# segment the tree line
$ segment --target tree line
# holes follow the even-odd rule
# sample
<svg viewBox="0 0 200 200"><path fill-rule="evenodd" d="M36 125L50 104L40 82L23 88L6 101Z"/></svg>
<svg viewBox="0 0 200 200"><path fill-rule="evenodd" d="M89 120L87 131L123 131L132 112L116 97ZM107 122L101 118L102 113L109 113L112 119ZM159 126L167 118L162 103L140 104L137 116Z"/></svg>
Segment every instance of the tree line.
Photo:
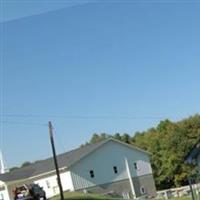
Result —
<svg viewBox="0 0 200 200"><path fill-rule="evenodd" d="M197 169L195 165L190 165L185 163L185 159L189 152L200 139L200 115L197 114L188 118L177 122L173 122L167 119L160 122L157 126L142 132L137 132L130 135L126 133L117 133L113 135L105 133L99 133L101 134L94 133L89 141L82 145L83 146L90 144L99 142L108 138L112 137L123 142L136 146L145 150L151 153L151 163L153 171L155 182L157 189L164 189L174 187L182 186L188 184L188 177L191 176L197 177ZM11 171L15 170L19 168L28 166L34 163L26 161L19 167L14 167L9 170ZM40 162L39 160L34 162L35 163Z"/></svg>
<svg viewBox="0 0 200 200"><path fill-rule="evenodd" d="M197 169L194 165L190 165L185 163L185 159L189 152L200 139L200 115L198 114L177 122L173 122L167 119L162 121L155 127L151 128L146 131L141 132L137 132L132 135L126 133L122 134L118 133L111 135L106 133L96 134L96 132L86 144L89 144L99 142L110 137L117 139L124 142L138 147L150 152L151 154L151 163L154 177L157 189L163 189L182 186L188 184L188 176L197 176Z"/></svg>

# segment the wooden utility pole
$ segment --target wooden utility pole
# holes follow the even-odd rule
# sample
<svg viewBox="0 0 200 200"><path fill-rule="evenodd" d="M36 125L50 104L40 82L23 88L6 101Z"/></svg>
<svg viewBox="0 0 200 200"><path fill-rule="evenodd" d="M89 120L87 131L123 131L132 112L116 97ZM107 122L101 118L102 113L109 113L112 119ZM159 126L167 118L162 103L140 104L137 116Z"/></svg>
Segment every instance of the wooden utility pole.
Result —
<svg viewBox="0 0 200 200"><path fill-rule="evenodd" d="M54 160L55 170L56 168L57 180L60 192L60 196L61 200L64 200L64 198L62 186L60 177L58 165L57 160L55 147L54 143L53 134L53 127L51 123L51 121L49 121L48 124L49 130L49 134L51 143L53 156Z"/></svg>

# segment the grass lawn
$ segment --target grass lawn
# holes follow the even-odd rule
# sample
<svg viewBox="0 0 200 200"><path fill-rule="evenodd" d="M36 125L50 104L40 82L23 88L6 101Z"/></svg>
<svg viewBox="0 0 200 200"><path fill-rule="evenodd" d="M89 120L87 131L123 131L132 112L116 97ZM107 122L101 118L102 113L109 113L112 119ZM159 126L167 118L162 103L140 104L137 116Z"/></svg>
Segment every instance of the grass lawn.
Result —
<svg viewBox="0 0 200 200"><path fill-rule="evenodd" d="M189 196L185 196L181 197L177 198L179 197L168 199L171 200L192 200L192 198L190 194ZM200 195L195 195L194 198L195 196L195 200L200 200Z"/></svg>
<svg viewBox="0 0 200 200"><path fill-rule="evenodd" d="M182 197L170 198L170 200L192 200L191 196L186 196Z"/></svg>
<svg viewBox="0 0 200 200"><path fill-rule="evenodd" d="M112 200L113 198L98 194L85 193L75 192L65 192L64 194L65 200L70 200L68 199L75 200ZM60 200L60 196L58 196L60 195L56 196L50 199L53 200ZM116 197L115 200L117 200Z"/></svg>
<svg viewBox="0 0 200 200"><path fill-rule="evenodd" d="M192 197L190 196L182 196L184 197L179 197L169 198L169 200L192 200ZM200 196L199 198L195 198L195 200L200 200ZM162 200L166 200L164 199L159 199Z"/></svg>
<svg viewBox="0 0 200 200"><path fill-rule="evenodd" d="M85 194L86 193L76 192L65 192L64 194L65 200L71 200L69 199L74 200L121 200L123 199L111 198L111 197L98 194L87 193ZM171 198L168 200L192 200L191 196L186 196L182 197ZM60 195L56 196L50 199L53 200L60 200L60 196L58 196ZM162 200L166 200L164 199L159 199ZM200 198L198 199L200 200Z"/></svg>

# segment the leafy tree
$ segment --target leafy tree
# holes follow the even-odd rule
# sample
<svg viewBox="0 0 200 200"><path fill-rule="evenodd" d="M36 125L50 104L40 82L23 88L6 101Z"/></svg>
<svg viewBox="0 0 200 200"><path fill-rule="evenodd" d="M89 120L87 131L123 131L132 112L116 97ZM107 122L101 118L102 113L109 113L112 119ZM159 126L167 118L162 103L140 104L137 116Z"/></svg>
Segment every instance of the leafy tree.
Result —
<svg viewBox="0 0 200 200"><path fill-rule="evenodd" d="M131 138L130 135L129 135L126 133L125 133L121 136L121 140L124 142L129 144L131 142Z"/></svg>
<svg viewBox="0 0 200 200"><path fill-rule="evenodd" d="M167 119L160 122L157 127L154 127L146 131L142 132L137 132L131 136L128 134L123 134L117 133L111 137L127 143L132 144L147 151L151 152L151 163L157 189L163 189L180 186L188 184L187 180L188 176L197 176L197 171L195 165L189 165L185 163L185 159L187 155L193 147L199 140L200 136L200 115L197 114L186 119L182 120L178 122L173 122ZM93 143L101 141L112 136L105 134L94 134L91 139L89 143Z"/></svg>
<svg viewBox="0 0 200 200"><path fill-rule="evenodd" d="M113 138L118 140L122 140L120 133L116 133L113 137Z"/></svg>
<svg viewBox="0 0 200 200"><path fill-rule="evenodd" d="M27 161L25 162L20 166L22 167L26 167L32 164L33 163Z"/></svg>
<svg viewBox="0 0 200 200"><path fill-rule="evenodd" d="M104 140L110 137L111 137L111 136L105 133L101 133L100 135L95 133L91 136L93 137L91 138L89 143L96 143Z"/></svg>
<svg viewBox="0 0 200 200"><path fill-rule="evenodd" d="M197 143L200 137L200 115L195 115L179 122L174 123L168 120L161 121L157 127L155 128L134 136L134 144L151 152L152 156L151 158L155 181L158 189L162 189L179 186L187 184L187 177L190 172L194 170L194 166L185 164L185 158L188 153L194 145L196 143Z"/></svg>
<svg viewBox="0 0 200 200"><path fill-rule="evenodd" d="M14 171L20 168L18 167L13 167L9 169L9 173L10 172Z"/></svg>

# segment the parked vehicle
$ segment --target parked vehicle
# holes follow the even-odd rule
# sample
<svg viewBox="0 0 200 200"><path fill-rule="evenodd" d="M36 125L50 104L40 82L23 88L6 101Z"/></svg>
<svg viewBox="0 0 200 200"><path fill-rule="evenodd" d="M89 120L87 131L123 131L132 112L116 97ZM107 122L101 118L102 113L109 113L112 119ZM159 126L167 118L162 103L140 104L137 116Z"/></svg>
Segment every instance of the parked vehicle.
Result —
<svg viewBox="0 0 200 200"><path fill-rule="evenodd" d="M37 184L31 184L29 185L23 185L15 188L13 192L14 198L14 200L46 200L46 194L42 187L41 187Z"/></svg>

